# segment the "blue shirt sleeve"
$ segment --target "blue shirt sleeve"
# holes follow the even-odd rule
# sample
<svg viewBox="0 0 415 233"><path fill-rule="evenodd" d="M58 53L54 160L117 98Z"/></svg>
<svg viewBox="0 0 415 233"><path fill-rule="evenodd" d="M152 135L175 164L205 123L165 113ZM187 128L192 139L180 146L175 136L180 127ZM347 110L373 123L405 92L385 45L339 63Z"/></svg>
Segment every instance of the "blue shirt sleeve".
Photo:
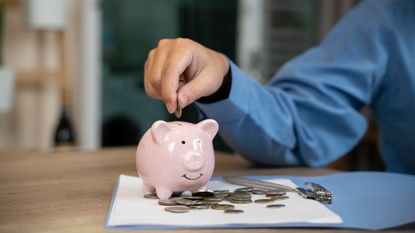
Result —
<svg viewBox="0 0 415 233"><path fill-rule="evenodd" d="M355 146L367 129L367 121L360 111L362 106L369 105L376 94L385 72L388 56L386 49L388 32L393 26L390 17L388 4L392 1L365 1L358 6L342 19L318 47L312 48L286 64L265 87L249 77L230 61L232 84L229 98L215 103L207 104L196 103L205 116L218 120L220 127L220 136L238 153L259 165L295 165L322 166L342 156Z"/></svg>

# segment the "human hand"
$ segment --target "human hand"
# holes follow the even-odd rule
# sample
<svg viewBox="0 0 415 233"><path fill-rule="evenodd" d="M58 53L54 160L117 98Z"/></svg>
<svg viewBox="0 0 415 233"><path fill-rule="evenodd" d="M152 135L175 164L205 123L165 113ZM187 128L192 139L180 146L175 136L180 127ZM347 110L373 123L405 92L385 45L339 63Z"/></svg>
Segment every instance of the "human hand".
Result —
<svg viewBox="0 0 415 233"><path fill-rule="evenodd" d="M145 63L144 72L144 85L147 94L154 98L163 100L169 113L173 113L176 109L177 101L182 109L202 97L206 97L211 95L218 91L222 84L225 76L228 72L229 68L229 64L227 60L223 55L189 39L178 38L176 39L166 39L160 40L156 48L151 50Z"/></svg>

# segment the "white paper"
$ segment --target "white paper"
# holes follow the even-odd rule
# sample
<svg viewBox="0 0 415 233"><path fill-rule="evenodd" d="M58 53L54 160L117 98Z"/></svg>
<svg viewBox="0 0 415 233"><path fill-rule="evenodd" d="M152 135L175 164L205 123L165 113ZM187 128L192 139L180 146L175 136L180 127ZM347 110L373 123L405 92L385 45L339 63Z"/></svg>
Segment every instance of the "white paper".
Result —
<svg viewBox="0 0 415 233"><path fill-rule="evenodd" d="M142 180L138 177L121 175L119 181L118 188L113 199L113 204L108 219L107 225L111 227L124 226L140 226L151 225L163 227L210 227L228 225L250 225L294 223L320 223L335 224L342 223L342 219L336 214L317 201L305 199L294 193L287 193L290 199L273 202L276 204L285 204L287 207L276 209L266 208L266 204L259 204L255 203L247 204L234 204L236 209L241 209L245 212L241 214L226 214L221 211L211 209L205 210L191 210L186 213L172 213L164 211L165 206L158 205L158 201L153 199L144 199L142 188ZM242 186L229 184L222 181L210 181L207 188L213 190L222 189L233 190ZM293 187L297 187L291 180L285 179L266 180L278 183ZM265 198L263 195L253 195L253 199Z"/></svg>

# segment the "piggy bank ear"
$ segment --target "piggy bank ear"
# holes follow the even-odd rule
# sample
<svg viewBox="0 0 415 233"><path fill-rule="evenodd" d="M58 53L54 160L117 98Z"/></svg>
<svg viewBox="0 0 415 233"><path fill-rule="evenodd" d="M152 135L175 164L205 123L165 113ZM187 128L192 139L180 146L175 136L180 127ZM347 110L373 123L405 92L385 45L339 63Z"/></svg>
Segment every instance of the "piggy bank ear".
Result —
<svg viewBox="0 0 415 233"><path fill-rule="evenodd" d="M203 120L203 121L198 123L197 125L201 130L205 132L209 135L211 139L213 139L217 133L219 128L218 124L215 120L211 119L206 119L208 120Z"/></svg>
<svg viewBox="0 0 415 233"><path fill-rule="evenodd" d="M154 122L151 128L151 134L153 139L156 144L160 144L166 137L168 132L169 132L172 130L167 123L167 122L161 120Z"/></svg>

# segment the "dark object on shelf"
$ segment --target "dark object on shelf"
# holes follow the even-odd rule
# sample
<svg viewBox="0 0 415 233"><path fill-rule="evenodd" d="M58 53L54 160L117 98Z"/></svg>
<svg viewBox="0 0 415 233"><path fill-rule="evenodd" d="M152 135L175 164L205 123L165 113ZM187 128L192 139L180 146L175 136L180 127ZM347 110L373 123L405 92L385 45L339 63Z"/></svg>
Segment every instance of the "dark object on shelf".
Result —
<svg viewBox="0 0 415 233"><path fill-rule="evenodd" d="M75 134L66 109L62 108L60 119L55 131L54 138L54 143L55 147L61 147L74 146L75 144Z"/></svg>

